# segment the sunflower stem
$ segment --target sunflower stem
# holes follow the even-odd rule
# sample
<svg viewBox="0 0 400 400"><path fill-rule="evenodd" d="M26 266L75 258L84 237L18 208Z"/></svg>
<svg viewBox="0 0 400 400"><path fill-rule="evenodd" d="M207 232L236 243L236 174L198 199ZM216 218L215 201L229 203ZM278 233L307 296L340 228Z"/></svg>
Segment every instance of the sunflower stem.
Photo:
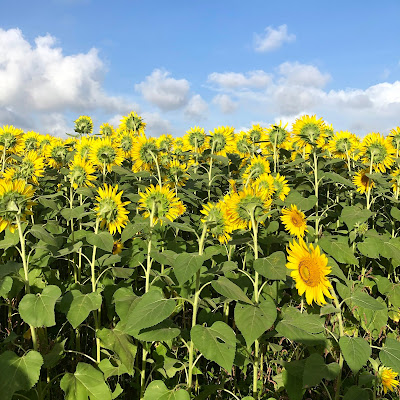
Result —
<svg viewBox="0 0 400 400"><path fill-rule="evenodd" d="M148 246L147 257L147 261L145 277L145 290L146 294L149 290L150 284L150 277L152 261L151 255L152 237L152 231L154 226L153 222L155 211L155 205L153 201L151 212L150 215L150 222L149 220L150 226L150 232Z"/></svg>
<svg viewBox="0 0 400 400"><path fill-rule="evenodd" d="M160 169L159 164L157 158L152 151L149 151L156 165L158 177L158 183L160 187L161 189L162 187L162 182Z"/></svg>
<svg viewBox="0 0 400 400"><path fill-rule="evenodd" d="M372 180L369 176L368 179L368 183L367 196L366 194L367 200L367 209L369 210L371 206L372 202L370 200L372 185ZM372 151L371 156L369 172L370 176L372 174L373 162L374 154Z"/></svg>
<svg viewBox="0 0 400 400"><path fill-rule="evenodd" d="M319 218L318 213L319 199L319 195L318 188L319 190L318 173L318 165L317 152L315 148L313 152L314 164L314 183L315 195L317 199L317 201L315 207L315 212L316 216L315 223L315 243L319 242L318 241L319 233Z"/></svg>

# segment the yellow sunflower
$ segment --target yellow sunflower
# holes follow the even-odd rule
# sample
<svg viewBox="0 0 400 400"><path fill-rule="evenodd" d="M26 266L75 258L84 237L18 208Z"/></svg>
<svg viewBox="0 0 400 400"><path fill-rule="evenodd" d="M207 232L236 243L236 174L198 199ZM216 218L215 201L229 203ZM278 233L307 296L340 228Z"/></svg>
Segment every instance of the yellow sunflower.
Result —
<svg viewBox="0 0 400 400"><path fill-rule="evenodd" d="M119 147L122 149L124 157L126 158L130 157L133 147L136 141L136 137L132 131L128 131L128 130L121 131L119 130L115 139L114 145Z"/></svg>
<svg viewBox="0 0 400 400"><path fill-rule="evenodd" d="M150 171L155 162L155 159L157 159L157 155L158 149L156 144L153 138L147 139L144 134L137 137L134 144L131 152L131 156L133 163L132 169L134 172L145 171Z"/></svg>
<svg viewBox="0 0 400 400"><path fill-rule="evenodd" d="M2 172L4 171L6 160L6 155L13 154L17 154L21 149L21 138L23 134L23 131L12 126L7 125L0 129L0 152L2 155Z"/></svg>
<svg viewBox="0 0 400 400"><path fill-rule="evenodd" d="M324 122L321 118L317 119L315 115L311 116L305 115L296 120L292 127L293 137L293 141L298 145L300 149L303 149L306 145L315 146L318 144L318 140L321 140L321 136L324 136Z"/></svg>
<svg viewBox="0 0 400 400"><path fill-rule="evenodd" d="M95 169L92 163L88 161L83 158L77 153L74 158L69 165L69 172L68 177L71 183L72 187L76 189L79 187L89 187L94 186L92 182L96 180L96 178L93 174L95 173Z"/></svg>
<svg viewBox="0 0 400 400"><path fill-rule="evenodd" d="M367 173L369 173L369 169L364 169L356 173L352 180L353 184L357 187L356 191L362 194L368 192L368 190L372 189L375 185L372 179L367 176Z"/></svg>
<svg viewBox="0 0 400 400"><path fill-rule="evenodd" d="M328 260L324 253L322 255L318 245L314 248L312 244L307 245L301 238L298 243L294 240L287 249L288 255L288 260L286 267L292 270L291 277L296 281L296 288L300 296L305 293L307 303L311 305L314 300L319 306L326 303L325 297L332 298L329 289L332 287L330 282L325 276L331 272L331 269L328 265Z"/></svg>
<svg viewBox="0 0 400 400"><path fill-rule="evenodd" d="M92 137L84 136L77 141L77 142L75 146L76 152L82 159L88 160L92 148L93 142L94 139Z"/></svg>
<svg viewBox="0 0 400 400"><path fill-rule="evenodd" d="M385 172L386 168L390 168L394 161L394 157L396 152L392 145L390 138L384 138L381 134L372 132L365 136L361 144L361 155L363 163L369 165L375 169L375 171Z"/></svg>
<svg viewBox="0 0 400 400"><path fill-rule="evenodd" d="M39 156L36 151L29 151L16 167L8 169L4 174L4 178L12 180L20 179L25 181L35 183L33 184L38 185L38 178L44 176L44 166L45 168L44 158Z"/></svg>
<svg viewBox="0 0 400 400"><path fill-rule="evenodd" d="M109 123L105 123L100 126L100 132L101 136L106 137L110 137L115 135L115 131L114 127L110 124Z"/></svg>
<svg viewBox="0 0 400 400"><path fill-rule="evenodd" d="M158 148L162 151L167 152L171 152L174 146L174 138L169 133L168 135L164 134L157 139L156 144Z"/></svg>
<svg viewBox="0 0 400 400"><path fill-rule="evenodd" d="M247 133L252 143L255 143L265 140L265 131L263 127L262 127L258 124L254 125L254 123Z"/></svg>
<svg viewBox="0 0 400 400"><path fill-rule="evenodd" d="M45 156L48 146L50 146L52 142L53 138L51 135L47 134L45 135L40 135L39 140L39 147L38 151L40 155Z"/></svg>
<svg viewBox="0 0 400 400"><path fill-rule="evenodd" d="M158 186L151 185L147 188L145 193L139 193L141 198L139 201L139 209L144 211L144 218L152 217L150 222L153 227L159 220L162 226L164 218L173 221L185 212L186 208L178 197L176 197L174 191L167 186Z"/></svg>
<svg viewBox="0 0 400 400"><path fill-rule="evenodd" d="M123 117L118 128L122 130L131 131L135 134L144 134L146 124L143 120L136 112L132 111L128 115Z"/></svg>
<svg viewBox="0 0 400 400"><path fill-rule="evenodd" d="M307 230L306 220L305 215L302 211L298 210L297 206L292 204L289 209L282 209L282 214L281 219L284 225L286 230L292 235L299 237L297 238L302 238Z"/></svg>
<svg viewBox="0 0 400 400"><path fill-rule="evenodd" d="M20 150L20 154L24 152L33 150L34 151L38 151L40 146L40 134L36 132L32 131L30 131L22 135L21 140Z"/></svg>
<svg viewBox="0 0 400 400"><path fill-rule="evenodd" d="M116 240L118 241L114 241L112 252L112 254L116 255L121 253L124 247L122 242L121 244L121 240Z"/></svg>
<svg viewBox="0 0 400 400"><path fill-rule="evenodd" d="M209 202L208 204L204 205L202 210L200 211L204 216L200 221L207 226L207 230L223 244L228 242L231 238L230 234L232 233L233 228L230 222L229 217L227 213L227 205L222 201L218 203L213 203Z"/></svg>
<svg viewBox="0 0 400 400"><path fill-rule="evenodd" d="M249 136L247 132L242 131L240 132L234 136L233 151L241 156L241 157L246 158L251 156L255 153L256 149Z"/></svg>
<svg viewBox="0 0 400 400"><path fill-rule="evenodd" d="M395 127L397 128L392 129L389 134L388 137L389 140L391 140L393 146L396 150L396 158L398 158L400 153L400 127Z"/></svg>
<svg viewBox="0 0 400 400"><path fill-rule="evenodd" d="M282 121L280 121L279 124L274 124L270 126L271 127L266 130L266 138L268 142L271 146L279 147L283 147L290 137L290 133L286 130L288 123L286 123L283 127L282 125Z"/></svg>
<svg viewBox="0 0 400 400"><path fill-rule="evenodd" d="M275 190L274 194L274 198L278 198L283 201L284 201L286 197L289 193L290 191L290 187L288 186L288 182L285 178L285 176L281 176L278 172L274 178L274 186Z"/></svg>
<svg viewBox="0 0 400 400"><path fill-rule="evenodd" d="M16 223L16 219L18 216L21 220L25 220L25 216L33 214L31 210L34 203L32 200L34 194L34 190L32 186L27 184L24 180L15 180L13 181L2 179L0 181L0 232L4 231L8 226L11 232L14 232L17 227Z"/></svg>
<svg viewBox="0 0 400 400"><path fill-rule="evenodd" d="M227 153L233 150L234 138L234 127L226 127L222 126L214 129L214 131L210 131L209 144L210 149L211 147L211 153L213 154L225 156L227 155Z"/></svg>
<svg viewBox="0 0 400 400"><path fill-rule="evenodd" d="M75 132L85 135L91 134L93 131L93 122L90 116L81 116L76 120L74 121L75 125L75 129L74 127Z"/></svg>
<svg viewBox="0 0 400 400"><path fill-rule="evenodd" d="M98 190L98 196L96 196L97 203L94 209L96 212L97 218L101 220L101 229L106 225L111 234L113 234L117 231L121 234L121 228L125 227L128 221L128 216L129 212L123 207L130 203L130 201L122 202L121 199L123 191L118 192L118 184L114 188L110 185L104 184L104 188L100 187Z"/></svg>
<svg viewBox="0 0 400 400"><path fill-rule="evenodd" d="M189 129L183 137L184 147L184 151L191 151L197 153L201 153L206 148L207 144L207 140L206 135L204 129L196 126Z"/></svg>
<svg viewBox="0 0 400 400"><path fill-rule="evenodd" d="M182 163L177 160L174 160L170 162L166 171L167 181L168 182L175 185L176 186L184 186L185 182L189 179L190 176L187 172L188 168L186 164Z"/></svg>
<svg viewBox="0 0 400 400"><path fill-rule="evenodd" d="M358 143L354 135L348 131L341 131L335 133L331 139L327 147L330 152L334 158L339 158L343 159L348 160L350 159L350 155L357 149Z"/></svg>
<svg viewBox="0 0 400 400"><path fill-rule="evenodd" d="M399 374L395 372L390 368L381 366L378 371L378 375L382 384L384 393L386 394L388 390L390 391L394 391L397 386L399 385L399 381L395 379L398 375Z"/></svg>
<svg viewBox="0 0 400 400"><path fill-rule="evenodd" d="M400 186L400 170L398 167L397 169L391 172L391 174L392 180L391 178L392 187L394 194L398 197Z"/></svg>
<svg viewBox="0 0 400 400"><path fill-rule="evenodd" d="M259 155L257 156L252 158L250 163L247 167L242 176L243 181L246 182L246 185L253 180L254 180L261 176L261 175L270 173L270 165L269 161L265 159L265 157Z"/></svg>
<svg viewBox="0 0 400 400"><path fill-rule="evenodd" d="M45 150L45 154L47 161L48 165L52 168L56 169L60 169L66 162L67 157L69 150L65 145L62 139L58 138L51 138L50 144L46 146Z"/></svg>
<svg viewBox="0 0 400 400"><path fill-rule="evenodd" d="M110 137L106 137L102 138L96 139L92 141L92 150L88 158L97 169L105 171L106 168L108 172L111 172L113 166L116 165L120 166L124 160L124 156L122 150L117 144L113 143Z"/></svg>
<svg viewBox="0 0 400 400"><path fill-rule="evenodd" d="M269 197L272 197L276 189L275 188L274 184L275 180L273 176L269 174L265 173L261 175L254 181L254 187L258 190L262 190L267 192Z"/></svg>

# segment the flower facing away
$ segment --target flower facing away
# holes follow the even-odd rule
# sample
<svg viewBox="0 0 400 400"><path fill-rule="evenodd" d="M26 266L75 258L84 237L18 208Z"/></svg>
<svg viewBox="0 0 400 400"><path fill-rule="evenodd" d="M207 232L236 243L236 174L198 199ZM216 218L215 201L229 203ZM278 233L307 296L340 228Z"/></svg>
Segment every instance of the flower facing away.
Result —
<svg viewBox="0 0 400 400"><path fill-rule="evenodd" d="M282 126L282 120L278 123L280 124L272 125L267 129L266 133L267 139L270 145L278 147L279 146L283 146L283 144L287 141L290 136L289 132L286 130L287 124L284 125L286 126Z"/></svg>
<svg viewBox="0 0 400 400"><path fill-rule="evenodd" d="M346 159L351 157L350 156L358 146L358 142L355 135L347 131L341 131L335 133L329 142L328 146L328 150L332 153L333 157L338 158Z"/></svg>
<svg viewBox="0 0 400 400"><path fill-rule="evenodd" d="M36 151L29 151L17 166L12 168L7 169L4 175L5 179L15 180L19 179L31 182L38 186L38 178L44 176L44 158L39 156Z"/></svg>
<svg viewBox="0 0 400 400"><path fill-rule="evenodd" d="M311 244L307 245L301 238L298 243L294 240L287 249L288 255L288 260L286 267L292 270L291 277L296 281L296 288L300 296L305 293L307 303L311 305L314 300L319 306L326 303L325 297L332 298L329 289L333 286L325 276L331 272L331 268L327 266L328 260L325 254L321 254L319 247L315 247Z"/></svg>
<svg viewBox="0 0 400 400"><path fill-rule="evenodd" d="M288 186L288 182L285 178L285 176L281 176L278 172L274 178L274 182L273 185L275 190L274 194L274 198L278 198L283 201L284 201L286 197L289 193L290 191L290 187Z"/></svg>
<svg viewBox="0 0 400 400"><path fill-rule="evenodd" d="M366 165L372 165L375 171L385 172L386 168L390 168L394 161L395 150L393 146L390 138L384 138L381 134L372 132L365 136L361 144L361 148L362 160Z"/></svg>
<svg viewBox="0 0 400 400"><path fill-rule="evenodd" d="M102 137L110 137L114 135L115 133L114 127L110 124L109 123L105 123L100 126L100 133Z"/></svg>
<svg viewBox="0 0 400 400"><path fill-rule="evenodd" d="M282 214L281 219L284 225L286 230L292 235L299 237L297 238L302 238L307 230L306 220L305 216L303 212L297 209L297 206L292 204L289 209L282 209Z"/></svg>
<svg viewBox="0 0 400 400"><path fill-rule="evenodd" d="M0 182L0 232L4 231L8 226L11 232L14 232L16 228L16 217L18 217L22 220L24 220L26 215L32 215L31 209L34 204L32 200L34 194L34 190L32 186L27 184L24 180L17 180L13 181L2 179Z"/></svg>
<svg viewBox="0 0 400 400"><path fill-rule="evenodd" d="M104 184L104 187L100 187L98 190L98 196L96 196L97 203L94 209L96 212L97 218L101 220L101 227L107 226L107 227L112 235L117 231L121 234L121 228L125 227L128 221L128 216L129 212L124 207L131 202L121 202L123 191L118 192L118 184L114 188L110 185Z"/></svg>
<svg viewBox="0 0 400 400"><path fill-rule="evenodd" d="M75 132L85 135L91 134L93 131L93 122L90 116L81 116L76 120L75 121Z"/></svg>
<svg viewBox="0 0 400 400"><path fill-rule="evenodd" d="M262 175L268 173L270 173L270 165L268 161L263 157L259 155L257 156L252 158L250 163L247 167L243 174L243 181L248 183L250 180L254 180L261 176Z"/></svg>
<svg viewBox="0 0 400 400"><path fill-rule="evenodd" d="M95 173L95 169L92 163L88 161L83 158L78 154L76 154L73 160L69 165L69 172L68 177L70 181L73 188L76 189L79 187L88 187L93 186L92 181L96 181L96 176L91 175Z"/></svg>
<svg viewBox="0 0 400 400"><path fill-rule="evenodd" d="M146 124L143 120L136 112L132 111L129 115L123 117L120 124L119 129L120 130L132 131L135 134L144 134L144 129L145 131Z"/></svg>
<svg viewBox="0 0 400 400"><path fill-rule="evenodd" d="M390 391L394 391L397 386L399 385L399 381L395 379L398 375L399 374L395 372L390 368L384 367L380 367L378 373L381 383L382 384L384 393L386 394L388 390Z"/></svg>
<svg viewBox="0 0 400 400"><path fill-rule="evenodd" d="M110 137L105 137L103 138L94 140L92 143L92 150L89 156L90 161L100 170L104 170L107 169L111 173L112 166L116 165L120 166L124 160L123 151L119 147L119 146L113 143Z"/></svg>
<svg viewBox="0 0 400 400"><path fill-rule="evenodd" d="M204 129L196 126L189 129L186 133L183 138L184 142L184 149L190 151L197 153L201 153L204 149L207 143L207 140Z"/></svg>
<svg viewBox="0 0 400 400"><path fill-rule="evenodd" d="M0 151L4 151L8 154L14 154L18 152L20 148L23 131L12 126L7 125L0 129Z"/></svg>
<svg viewBox="0 0 400 400"><path fill-rule="evenodd" d="M50 144L46 148L45 155L47 159L48 165L52 168L56 169L60 169L65 163L68 155L68 150L64 143L61 139L56 138L52 138Z"/></svg>
<svg viewBox="0 0 400 400"><path fill-rule="evenodd" d="M151 185L146 189L146 193L139 193L141 198L139 201L139 209L144 211L144 217L146 218L151 217L151 224L154 225L159 221L162 226L163 218L173 221L185 212L186 208L179 198L175 196L175 192L168 187L170 186L158 186Z"/></svg>
<svg viewBox="0 0 400 400"><path fill-rule="evenodd" d="M367 168L356 173L352 180L354 185L356 185L357 189L357 193L358 192L362 194L365 193L370 189L374 188L374 183L372 179L367 176L367 174L369 171Z"/></svg>
<svg viewBox="0 0 400 400"><path fill-rule="evenodd" d="M211 153L224 156L233 149L234 139L234 128L221 126L222 127L215 128L214 131L210 131L209 145L211 149Z"/></svg>
<svg viewBox="0 0 400 400"><path fill-rule="evenodd" d="M133 172L146 171L150 171L155 162L157 158L158 149L156 144L153 138L147 139L144 134L137 137L134 144L131 152L131 156L133 163L132 168Z"/></svg>
<svg viewBox="0 0 400 400"><path fill-rule="evenodd" d="M317 119L315 115L311 116L305 115L296 120L292 127L293 135L293 141L298 144L299 148L303 148L308 145L316 146L321 139L324 134L324 123L322 119L323 118Z"/></svg>
<svg viewBox="0 0 400 400"><path fill-rule="evenodd" d="M204 216L201 220L202 223L207 225L207 230L223 244L228 242L231 238L230 234L233 230L227 213L226 212L226 205L223 201L215 204L209 202L208 204L204 205L202 210L200 211Z"/></svg>

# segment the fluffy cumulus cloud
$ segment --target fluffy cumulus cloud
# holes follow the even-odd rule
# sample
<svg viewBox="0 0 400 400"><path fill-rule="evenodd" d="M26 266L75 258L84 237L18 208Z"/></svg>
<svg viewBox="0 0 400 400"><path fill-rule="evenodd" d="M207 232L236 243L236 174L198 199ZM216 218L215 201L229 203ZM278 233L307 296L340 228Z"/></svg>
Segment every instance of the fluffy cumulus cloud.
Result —
<svg viewBox="0 0 400 400"><path fill-rule="evenodd" d="M233 102L229 95L225 94L219 94L214 97L212 101L214 105L215 104L218 105L222 113L226 114L233 113L237 108L237 103Z"/></svg>
<svg viewBox="0 0 400 400"><path fill-rule="evenodd" d="M209 109L207 103L199 94L195 94L197 95L192 96L184 110L184 114L186 118L187 119L197 121L203 120L207 118L207 114Z"/></svg>
<svg viewBox="0 0 400 400"><path fill-rule="evenodd" d="M262 88L267 86L271 81L271 75L261 70L254 70L256 71L251 71L245 74L241 73L229 72L219 73L215 72L211 73L208 77L208 82L216 85L220 88L227 89L250 88Z"/></svg>
<svg viewBox="0 0 400 400"><path fill-rule="evenodd" d="M50 113L57 122L52 133L59 133L65 130L64 122L60 122L59 114L69 111L80 113L98 110L109 113L127 109L131 106L127 100L122 98L108 95L103 89L102 80L106 71L96 49L91 49L86 53L82 53L71 55L64 55L62 49L57 46L55 38L49 35L37 37L33 44L26 40L19 29L12 29L6 30L0 29L0 124L18 123L22 120L28 123L35 121L46 121L46 114ZM33 129L36 127L23 125L23 129Z"/></svg>
<svg viewBox="0 0 400 400"><path fill-rule="evenodd" d="M289 34L286 24L281 25L276 29L270 26L266 27L263 34L254 34L254 48L256 52L269 52L277 49L285 43L293 42L297 37L293 34Z"/></svg>
<svg viewBox="0 0 400 400"><path fill-rule="evenodd" d="M155 69L150 75L146 77L144 81L135 85L135 90L139 91L147 101L157 106L164 111L176 110L186 105L188 101L190 86L189 82L185 79L176 79L171 77L169 72L159 69Z"/></svg>

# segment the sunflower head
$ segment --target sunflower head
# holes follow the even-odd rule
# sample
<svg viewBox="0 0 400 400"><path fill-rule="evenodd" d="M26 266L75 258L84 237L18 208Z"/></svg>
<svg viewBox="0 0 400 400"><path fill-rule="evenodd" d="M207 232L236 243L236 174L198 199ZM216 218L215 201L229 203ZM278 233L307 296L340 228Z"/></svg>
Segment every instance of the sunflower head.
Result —
<svg viewBox="0 0 400 400"><path fill-rule="evenodd" d="M363 169L355 174L352 180L354 185L357 187L356 191L362 194L373 188L375 185L373 181L367 174L369 173L369 169Z"/></svg>
<svg viewBox="0 0 400 400"><path fill-rule="evenodd" d="M69 152L62 139L56 138L52 138L50 144L46 147L46 151L45 153L49 166L55 169L60 169L66 162L67 156Z"/></svg>
<svg viewBox="0 0 400 400"><path fill-rule="evenodd" d="M110 137L115 135L115 131L114 127L110 124L109 123L105 123L100 126L100 132L101 136L106 137Z"/></svg>
<svg viewBox="0 0 400 400"><path fill-rule="evenodd" d="M303 212L297 209L297 206L292 204L289 209L282 209L282 214L281 219L286 229L290 234L299 238L302 238L307 230L306 220L305 216Z"/></svg>
<svg viewBox="0 0 400 400"><path fill-rule="evenodd" d="M284 201L286 197L289 193L290 191L290 187L288 186L288 182L285 178L285 176L281 176L278 172L274 178L274 183L273 183L275 190L274 194L274 198L278 198L283 201Z"/></svg>
<svg viewBox="0 0 400 400"><path fill-rule="evenodd" d="M230 127L226 127L222 126L214 129L214 131L210 131L209 145L211 149L213 154L221 155L226 156L227 152L231 151L233 143L234 137L233 133L235 128Z"/></svg>
<svg viewBox="0 0 400 400"><path fill-rule="evenodd" d="M120 254L124 247L122 242L121 244L121 240L116 240L118 241L114 241L112 252L112 254Z"/></svg>
<svg viewBox="0 0 400 400"><path fill-rule="evenodd" d="M205 132L203 128L196 126L191 128L190 128L183 137L185 150L192 151L199 153L205 148L207 140Z"/></svg>
<svg viewBox="0 0 400 400"><path fill-rule="evenodd" d="M7 154L14 154L18 152L21 143L21 139L23 132L21 129L18 129L11 125L9 126L7 125L0 129L0 149L5 149Z"/></svg>
<svg viewBox="0 0 400 400"><path fill-rule="evenodd" d="M341 132L336 132L330 140L328 146L328 150L332 153L333 157L345 159L351 155L356 149L358 144L355 135L347 131L339 131Z"/></svg>
<svg viewBox="0 0 400 400"><path fill-rule="evenodd" d="M390 138L388 139L392 141L393 148L394 146L398 151L400 148L400 127L395 127L397 128L392 129L389 134L388 137Z"/></svg>
<svg viewBox="0 0 400 400"><path fill-rule="evenodd" d="M279 124L273 125L268 129L267 129L266 133L268 140L271 145L280 146L281 146L289 139L290 135L288 131L286 130L288 123L284 126L282 126L282 121L280 121Z"/></svg>
<svg viewBox="0 0 400 400"><path fill-rule="evenodd" d="M362 142L361 147L361 155L364 163L368 165L372 165L375 171L385 172L386 168L390 168L394 161L395 150L392 145L390 138L384 138L381 134L372 132L365 136Z"/></svg>
<svg viewBox="0 0 400 400"><path fill-rule="evenodd" d="M391 181L394 194L395 193L399 190L400 186L400 169L398 168L391 173Z"/></svg>
<svg viewBox="0 0 400 400"><path fill-rule="evenodd" d="M232 226L229 219L227 212L226 204L224 202L214 203L205 204L200 212L205 216L200 221L207 226L207 230L222 243L227 243L231 238L230 234L232 231Z"/></svg>
<svg viewBox="0 0 400 400"><path fill-rule="evenodd" d="M92 147L89 159L97 169L102 170L106 168L110 173L113 165L121 165L124 159L124 155L122 150L117 143L113 143L110 137L105 137L101 138L92 140Z"/></svg>
<svg viewBox="0 0 400 400"><path fill-rule="evenodd" d="M272 197L275 191L275 187L274 184L275 180L273 176L267 173L265 173L261 175L254 181L254 187L258 190L262 190L266 192L267 192L269 197Z"/></svg>
<svg viewBox="0 0 400 400"><path fill-rule="evenodd" d="M29 151L33 150L34 151L38 151L40 144L40 134L36 132L31 131L24 134L21 139L21 146L23 149L23 151Z"/></svg>
<svg viewBox="0 0 400 400"><path fill-rule="evenodd" d="M187 173L188 168L187 164L179 162L179 161L175 159L169 163L168 168L166 172L168 180L173 184L174 184L178 186L183 186L190 176Z"/></svg>
<svg viewBox="0 0 400 400"><path fill-rule="evenodd" d="M123 117L120 124L119 129L130 131L131 131L136 134L143 134L146 126L146 124L143 120L141 116L139 116L136 112L132 111L128 115Z"/></svg>
<svg viewBox="0 0 400 400"><path fill-rule="evenodd" d="M168 135L164 134L157 139L156 143L158 147L161 151L167 152L171 152L174 145L174 139L169 133Z"/></svg>
<svg viewBox="0 0 400 400"><path fill-rule="evenodd" d="M325 297L332 298L329 290L332 286L326 276L332 271L328 264L328 260L326 256L322 254L318 246L315 247L311 244L307 245L301 238L298 243L294 240L287 249L288 255L288 260L286 267L292 270L291 275L296 283L296 288L300 296L305 293L307 303L311 305L314 302L321 305L326 303Z"/></svg>
<svg viewBox="0 0 400 400"><path fill-rule="evenodd" d="M151 167L154 163L155 156L157 158L158 149L156 144L153 138L147 139L145 135L141 135L136 138L133 148L132 147L131 156L133 163L132 170L135 172L146 170L144 171L150 171Z"/></svg>
<svg viewBox="0 0 400 400"><path fill-rule="evenodd" d="M27 182L31 182L38 186L38 178L44 176L44 168L45 164L44 162L44 158L39 156L36 151L29 151L21 161L16 168L11 169L13 170L12 176L8 176L11 180L19 179L23 180ZM7 177L7 173L6 171L5 177ZM8 173L11 174L10 170Z"/></svg>
<svg viewBox="0 0 400 400"><path fill-rule="evenodd" d="M399 375L390 368L386 368L388 367L381 366L378 371L378 376L381 383L382 384L384 393L386 394L388 390L390 391L394 391L397 386L399 385L399 381L395 378Z"/></svg>
<svg viewBox="0 0 400 400"><path fill-rule="evenodd" d="M251 142L255 143L261 141L263 138L264 132L264 128L263 128L258 124L256 125L252 125L251 129L249 129L248 134L248 136Z"/></svg>
<svg viewBox="0 0 400 400"><path fill-rule="evenodd" d="M311 116L305 115L296 120L293 125L292 129L294 136L294 140L298 145L301 149L302 148L307 145L316 146L320 138L325 135L324 130L325 125L322 119L323 118L317 119L315 115Z"/></svg>
<svg viewBox="0 0 400 400"><path fill-rule="evenodd" d="M76 189L79 187L88 187L93 186L93 182L97 178L93 175L95 172L95 168L91 162L83 158L77 153L74 158L69 165L69 172L68 177L70 181L72 186Z"/></svg>
<svg viewBox="0 0 400 400"><path fill-rule="evenodd" d="M252 158L250 164L249 164L244 172L242 177L245 182L247 181L250 182L250 180L254 180L261 176L261 175L270 173L270 166L269 161L266 160L265 157L259 155L257 156Z"/></svg>
<svg viewBox="0 0 400 400"><path fill-rule="evenodd" d="M75 132L85 135L91 134L93 131L93 122L90 116L81 116L76 120L74 121L75 125Z"/></svg>

